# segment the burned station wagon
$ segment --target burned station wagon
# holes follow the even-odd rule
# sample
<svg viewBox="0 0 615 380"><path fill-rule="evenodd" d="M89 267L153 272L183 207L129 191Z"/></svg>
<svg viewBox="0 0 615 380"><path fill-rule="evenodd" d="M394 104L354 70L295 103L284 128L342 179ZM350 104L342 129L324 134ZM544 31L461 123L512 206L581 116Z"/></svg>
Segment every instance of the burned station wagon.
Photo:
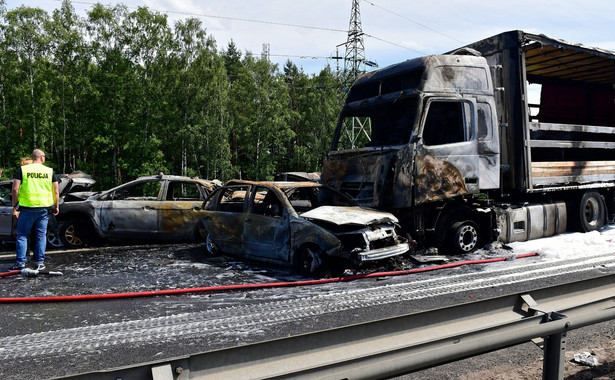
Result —
<svg viewBox="0 0 615 380"><path fill-rule="evenodd" d="M390 213L372 210L357 206L351 199L327 186L311 182L269 182L231 181L211 195L200 212L198 226L202 237L206 242L206 250L212 254L218 251L257 260L295 267L302 275L320 276L334 264L341 262L356 264L368 261L382 259L402 254L409 250L407 240L397 234L398 220Z"/></svg>
<svg viewBox="0 0 615 380"><path fill-rule="evenodd" d="M203 202L216 186L215 181L211 181L187 177L159 174L161 175L143 177L103 192L83 194L83 200L63 203L58 216L60 239L69 247L80 247L101 239L160 240L185 241L195 241L199 236L196 227L197 217ZM77 197L82 194L73 194Z"/></svg>

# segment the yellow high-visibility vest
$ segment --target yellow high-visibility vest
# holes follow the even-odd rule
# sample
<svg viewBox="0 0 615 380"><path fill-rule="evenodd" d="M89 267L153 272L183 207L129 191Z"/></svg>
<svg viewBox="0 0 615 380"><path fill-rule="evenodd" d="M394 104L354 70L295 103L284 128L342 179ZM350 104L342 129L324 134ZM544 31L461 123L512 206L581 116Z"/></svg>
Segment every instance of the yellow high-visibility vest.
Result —
<svg viewBox="0 0 615 380"><path fill-rule="evenodd" d="M55 204L54 198L53 175L53 169L45 166L42 164L36 163L27 165L21 166L22 174L22 182L19 191L18 201L21 206L26 207L48 207Z"/></svg>

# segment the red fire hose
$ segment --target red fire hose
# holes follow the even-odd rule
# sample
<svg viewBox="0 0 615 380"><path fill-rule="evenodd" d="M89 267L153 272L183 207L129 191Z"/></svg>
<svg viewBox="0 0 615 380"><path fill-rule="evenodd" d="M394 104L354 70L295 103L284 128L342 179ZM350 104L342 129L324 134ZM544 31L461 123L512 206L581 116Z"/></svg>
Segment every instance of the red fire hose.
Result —
<svg viewBox="0 0 615 380"><path fill-rule="evenodd" d="M434 266L398 271L380 272L339 277L338 278L285 282L262 283L252 284L243 284L177 289L122 293L98 294L42 297L14 297L0 298L0 303L35 302L53 302L95 300L128 298L192 293L205 292L217 292L235 290L246 290L272 288L304 286L330 283L345 282L367 278L397 276L463 266L465 265L490 263L510 260L510 257L500 257L498 258L462 261ZM535 252L513 256L512 258L524 258L536 256L539 254ZM9 271L11 272L0 273L0 276L5 276L19 274L21 271Z"/></svg>

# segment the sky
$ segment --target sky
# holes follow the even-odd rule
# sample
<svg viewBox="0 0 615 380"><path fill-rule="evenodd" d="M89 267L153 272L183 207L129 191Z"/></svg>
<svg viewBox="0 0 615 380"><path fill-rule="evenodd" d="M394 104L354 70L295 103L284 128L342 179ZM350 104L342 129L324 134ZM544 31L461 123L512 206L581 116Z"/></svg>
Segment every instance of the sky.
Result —
<svg viewBox="0 0 615 380"><path fill-rule="evenodd" d="M520 0L510 1L476 0L456 1L452 0L410 1L388 0L359 0L360 13L366 59L376 63L381 67L424 55L443 53L501 32L517 29L615 51L615 0L590 0L583 2L576 0ZM189 17L195 17L201 20L207 33L216 40L218 50L226 49L231 39L243 53L248 52L260 56L264 44L268 44L271 61L278 64L281 70L288 58L308 74L317 73L328 64L334 69L343 67L343 62L333 58L338 54L343 57L353 0L150 0L101 1L105 5L125 4L131 11L141 6L167 14L170 24ZM8 11L20 6L39 7L50 13L61 6L60 0L5 0ZM82 17L94 5L94 0L81 0L71 2Z"/></svg>

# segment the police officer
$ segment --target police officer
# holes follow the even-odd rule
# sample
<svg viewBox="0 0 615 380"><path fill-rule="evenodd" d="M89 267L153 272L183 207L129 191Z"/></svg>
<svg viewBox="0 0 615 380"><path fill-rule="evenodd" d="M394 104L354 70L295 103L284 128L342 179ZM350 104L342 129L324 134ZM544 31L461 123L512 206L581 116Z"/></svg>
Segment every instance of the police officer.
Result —
<svg viewBox="0 0 615 380"><path fill-rule="evenodd" d="M43 151L35 149L32 154L32 164L22 166L18 169L13 182L12 192L13 216L18 218L16 244L16 264L10 269L15 270L24 269L26 262L27 238L34 225L35 236L34 269L41 270L45 268L44 259L46 244L46 236L49 214L57 215L59 211L59 196L58 179L53 170L43 165L45 161L45 155Z"/></svg>

